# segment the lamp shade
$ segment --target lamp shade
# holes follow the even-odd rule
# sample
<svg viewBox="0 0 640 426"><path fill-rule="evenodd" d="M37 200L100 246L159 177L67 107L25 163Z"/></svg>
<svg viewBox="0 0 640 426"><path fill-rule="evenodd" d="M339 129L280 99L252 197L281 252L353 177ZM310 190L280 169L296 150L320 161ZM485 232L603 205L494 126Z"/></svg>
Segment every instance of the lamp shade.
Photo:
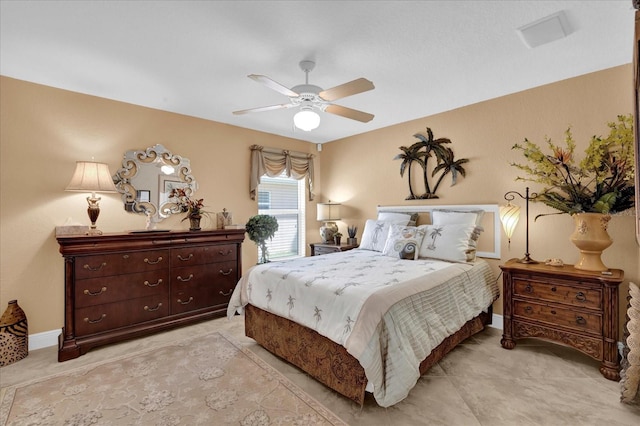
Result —
<svg viewBox="0 0 640 426"><path fill-rule="evenodd" d="M77 161L75 172L65 190L70 191L110 192L117 192L117 191L107 164L94 162L81 161Z"/></svg>
<svg viewBox="0 0 640 426"><path fill-rule="evenodd" d="M520 206L509 204L499 207L499 216L505 232L509 240L510 241L516 226L519 220L520 210Z"/></svg>
<svg viewBox="0 0 640 426"><path fill-rule="evenodd" d="M317 221L336 221L341 219L340 214L340 203L334 203L328 202L330 203L317 203Z"/></svg>
<svg viewBox="0 0 640 426"><path fill-rule="evenodd" d="M309 109L302 109L294 115L294 125L298 128L304 131L310 131L317 128L320 122L320 116L315 112Z"/></svg>

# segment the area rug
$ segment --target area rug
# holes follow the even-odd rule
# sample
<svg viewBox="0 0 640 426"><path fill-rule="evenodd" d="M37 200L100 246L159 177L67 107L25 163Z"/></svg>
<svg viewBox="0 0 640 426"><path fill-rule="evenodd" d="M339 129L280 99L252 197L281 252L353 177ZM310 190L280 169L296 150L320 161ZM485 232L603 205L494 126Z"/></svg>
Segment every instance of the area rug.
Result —
<svg viewBox="0 0 640 426"><path fill-rule="evenodd" d="M0 407L0 424L13 425L223 425L347 425L334 414L253 353L224 333L216 332L207 335L188 339L136 354L81 368L7 389Z"/></svg>

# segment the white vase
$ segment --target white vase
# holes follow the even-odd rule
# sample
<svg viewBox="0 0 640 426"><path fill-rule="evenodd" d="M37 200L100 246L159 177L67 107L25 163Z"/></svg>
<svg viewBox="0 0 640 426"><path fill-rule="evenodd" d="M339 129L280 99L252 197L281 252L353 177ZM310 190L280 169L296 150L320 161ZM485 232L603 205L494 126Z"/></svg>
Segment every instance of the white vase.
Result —
<svg viewBox="0 0 640 426"><path fill-rule="evenodd" d="M613 242L607 231L607 227L611 216L607 214L595 213L578 213L573 215L575 225L575 229L570 238L571 242L580 250L580 260L573 266L577 269L589 271L605 271L610 269L602 263L601 257L602 251L609 247Z"/></svg>

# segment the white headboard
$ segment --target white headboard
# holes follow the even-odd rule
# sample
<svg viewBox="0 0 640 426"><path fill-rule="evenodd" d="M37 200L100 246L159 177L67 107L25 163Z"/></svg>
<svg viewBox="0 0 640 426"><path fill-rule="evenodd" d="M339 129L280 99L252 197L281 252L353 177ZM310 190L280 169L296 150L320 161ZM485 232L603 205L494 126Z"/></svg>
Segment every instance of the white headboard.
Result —
<svg viewBox="0 0 640 426"><path fill-rule="evenodd" d="M501 259L501 224L499 216L499 206L496 204L481 204L477 205L465 204L463 205L421 205L377 206L377 212L397 212L420 213L429 213L435 209L444 209L464 211L467 210L485 210L485 220L489 220L493 228L490 235L485 231L480 237L481 241L487 241L482 236L493 236L493 241L492 248L485 251L476 251L477 257Z"/></svg>

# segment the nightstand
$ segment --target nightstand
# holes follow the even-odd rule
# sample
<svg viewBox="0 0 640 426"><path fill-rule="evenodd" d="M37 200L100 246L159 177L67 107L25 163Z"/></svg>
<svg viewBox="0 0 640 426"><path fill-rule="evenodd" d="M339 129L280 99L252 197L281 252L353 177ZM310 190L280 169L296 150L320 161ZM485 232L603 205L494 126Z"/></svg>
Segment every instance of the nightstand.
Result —
<svg viewBox="0 0 640 426"><path fill-rule="evenodd" d="M311 256L314 256L338 252L347 251L358 247L358 245L350 244L342 244L338 245L330 243L310 243L311 252Z"/></svg>
<svg viewBox="0 0 640 426"><path fill-rule="evenodd" d="M501 345L508 350L516 347L516 339L528 337L539 338L556 342L575 348L601 362L600 371L605 378L616 381L620 379L617 344L618 338L618 287L623 280L624 274L623 270L609 269L610 275L600 273L577 270L572 265L552 266L541 264L522 264L513 259L500 267L503 272L503 314L504 324Z"/></svg>

